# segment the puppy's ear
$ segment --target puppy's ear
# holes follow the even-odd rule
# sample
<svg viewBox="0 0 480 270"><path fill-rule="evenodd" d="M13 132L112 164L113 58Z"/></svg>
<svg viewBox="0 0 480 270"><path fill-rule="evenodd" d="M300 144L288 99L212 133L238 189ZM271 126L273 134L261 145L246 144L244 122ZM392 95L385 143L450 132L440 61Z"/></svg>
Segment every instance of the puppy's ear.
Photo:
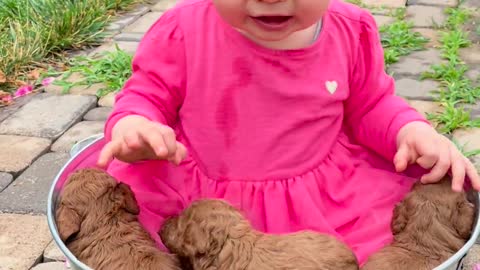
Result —
<svg viewBox="0 0 480 270"><path fill-rule="evenodd" d="M172 252L184 257L192 257L198 254L203 254L207 252L208 246L208 237L207 232L203 230L204 222L200 224L196 223L191 220L186 220L182 217L170 217L164 222L159 233L161 239L164 245Z"/></svg>
<svg viewBox="0 0 480 270"><path fill-rule="evenodd" d="M128 212L135 215L138 215L140 211L139 210L135 197L132 191L128 185L123 183L118 183L114 190L113 194L115 203L118 203Z"/></svg>
<svg viewBox="0 0 480 270"><path fill-rule="evenodd" d="M455 229L460 236L460 237L464 239L468 239L472 233L472 229L474 220L475 210L474 205L466 200L459 200L456 205L456 209L454 209L452 220Z"/></svg>
<svg viewBox="0 0 480 270"><path fill-rule="evenodd" d="M404 230L408 222L409 217L408 210L406 205L406 201L402 201L394 208L393 215L391 222L391 227L393 235L397 235L398 234Z"/></svg>
<svg viewBox="0 0 480 270"><path fill-rule="evenodd" d="M56 215L56 221L61 240L64 242L70 237L76 233L80 232L81 223L81 219L79 214L73 209L61 204L57 210Z"/></svg>
<svg viewBox="0 0 480 270"><path fill-rule="evenodd" d="M209 251L210 247L210 241L214 241L210 237L205 227L205 222L201 222L204 224L197 224L191 223L187 224L184 235L183 244L182 248L183 248L186 255L190 257L200 254L205 254Z"/></svg>

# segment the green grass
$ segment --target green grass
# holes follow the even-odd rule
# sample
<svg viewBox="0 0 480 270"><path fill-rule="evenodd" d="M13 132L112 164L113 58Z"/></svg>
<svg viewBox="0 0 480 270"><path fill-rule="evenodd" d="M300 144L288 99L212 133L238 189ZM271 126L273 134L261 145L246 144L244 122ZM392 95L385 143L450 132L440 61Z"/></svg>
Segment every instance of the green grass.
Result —
<svg viewBox="0 0 480 270"><path fill-rule="evenodd" d="M389 15L394 18L394 22L380 27L379 30L381 34L381 42L384 49L384 55L386 67L399 61L400 57L408 55L414 51L423 50L426 44L429 40L421 35L421 34L412 30L413 26L413 23L409 22L405 19L406 15L406 8L391 9L387 9L380 7L370 7L366 5L360 0L347 0L347 2L354 4L367 9L373 12L377 10L388 11Z"/></svg>
<svg viewBox="0 0 480 270"><path fill-rule="evenodd" d="M412 30L414 24L405 20L405 9L397 9L392 11L392 16L396 19L393 23L380 27L381 39L382 45L384 49L384 53L385 63L387 67L390 65L399 61L400 57L407 55L415 51L423 50L426 44L429 40L421 35L421 34Z"/></svg>
<svg viewBox="0 0 480 270"><path fill-rule="evenodd" d="M471 18L468 10L457 8L448 8L446 11L448 17L440 38L442 57L447 63L432 66L430 70L422 75L423 79L427 78L436 80L440 82L440 89L436 90L435 100L439 102L445 109L443 112L429 115L429 119L437 124L440 131L444 133L449 134L455 130L461 128L480 127L480 119L472 119L469 111L465 110L463 104L474 104L480 99L480 87L475 87L469 79L464 75L468 70L468 66L460 59L459 50L470 46L470 42L468 39L468 34L462 31L462 26Z"/></svg>
<svg viewBox="0 0 480 270"><path fill-rule="evenodd" d="M476 156L480 154L480 149L472 150L470 151L466 150L468 143L462 144L460 144L457 140L453 139L452 140L452 141L459 150L465 157L470 158Z"/></svg>
<svg viewBox="0 0 480 270"><path fill-rule="evenodd" d="M357 5L362 7L366 7L365 6L362 1L363 0L348 0L344 1L346 2Z"/></svg>
<svg viewBox="0 0 480 270"><path fill-rule="evenodd" d="M106 84L104 88L99 89L97 96L101 97L111 92L115 92L121 89L126 80L131 76L132 71L131 69L133 56L116 47L116 50L111 52L106 52L98 57L92 58L83 56L74 58L69 62L69 68L68 72L62 73L57 80L52 83L63 87L63 92L68 93L71 88L77 85L91 85L97 83L101 83ZM83 75L84 80L72 83L67 81L67 80L72 73L79 73ZM48 76L56 75L60 75L52 71Z"/></svg>
<svg viewBox="0 0 480 270"><path fill-rule="evenodd" d="M36 68L49 57L66 49L76 49L88 44L97 44L101 42L104 36L104 29L114 12L126 8L137 0L0 0L0 56L0 72L6 75L7 83L0 83L0 89L12 90L11 83L18 79L22 80L24 75L30 70Z"/></svg>

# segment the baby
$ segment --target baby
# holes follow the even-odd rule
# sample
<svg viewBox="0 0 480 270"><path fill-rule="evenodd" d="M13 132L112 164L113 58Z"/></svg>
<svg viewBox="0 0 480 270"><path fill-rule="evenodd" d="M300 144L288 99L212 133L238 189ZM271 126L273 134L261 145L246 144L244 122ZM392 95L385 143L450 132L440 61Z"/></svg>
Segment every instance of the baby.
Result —
<svg viewBox="0 0 480 270"><path fill-rule="evenodd" d="M200 198L223 199L240 208L255 229L266 233L285 233L308 230L332 235L351 246L361 264L371 254L391 242L390 222L395 204L401 200L418 177L424 183L437 183L450 169L453 179L451 189L461 191L467 175L476 191L480 188L480 180L474 167L447 138L437 133L424 117L395 95L394 81L385 71L383 52L377 27L372 15L356 6L337 0L183 0L172 9L164 13L145 35L133 60L133 74L116 98L115 105L105 127L106 144L97 162L116 178L130 185L138 200L140 211L139 219L159 245L164 248L157 233L166 218L178 214L193 201ZM418 173L405 174L407 167Z"/></svg>

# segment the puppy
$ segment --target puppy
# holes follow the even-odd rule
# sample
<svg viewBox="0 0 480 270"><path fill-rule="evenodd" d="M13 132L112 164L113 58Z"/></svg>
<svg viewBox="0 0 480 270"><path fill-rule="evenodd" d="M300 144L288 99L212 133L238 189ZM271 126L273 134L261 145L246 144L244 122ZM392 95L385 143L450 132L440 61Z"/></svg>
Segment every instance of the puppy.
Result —
<svg viewBox="0 0 480 270"><path fill-rule="evenodd" d="M306 231L287 235L267 235L254 230L240 212L222 200L200 200L195 202L180 215L167 220L161 230L160 235L163 242L173 253L190 262L192 269L197 270L280 270L308 270L358 270L358 264L355 256L348 247L333 237Z"/></svg>
<svg viewBox="0 0 480 270"><path fill-rule="evenodd" d="M177 256L164 253L157 249L154 241L138 222L137 217L139 210L134 195L128 185L122 183L118 183L115 179L104 172L94 169L84 169L76 172L70 176L61 195L56 214L56 220L60 237L72 253L81 261L95 270L109 269L120 270L142 269L147 270L179 270Z"/></svg>
<svg viewBox="0 0 480 270"><path fill-rule="evenodd" d="M456 193L451 190L451 181L444 179L440 182L433 184L426 184L416 183L409 194L405 198L394 210L391 226L394 238L393 243L372 255L361 269L366 270L402 270L406 269L425 270L430 270L442 263L458 251L469 239L473 226L475 211L474 206L467 199L466 192Z"/></svg>

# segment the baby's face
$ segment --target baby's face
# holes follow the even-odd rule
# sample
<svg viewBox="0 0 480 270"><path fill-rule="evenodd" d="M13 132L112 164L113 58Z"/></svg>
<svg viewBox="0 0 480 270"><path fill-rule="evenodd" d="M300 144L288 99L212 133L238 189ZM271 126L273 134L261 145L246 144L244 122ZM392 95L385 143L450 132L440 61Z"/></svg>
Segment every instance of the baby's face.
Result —
<svg viewBox="0 0 480 270"><path fill-rule="evenodd" d="M320 20L327 8L330 0L212 0L221 16L230 24L237 29L261 41L280 41L286 38L294 32L308 28Z"/></svg>

